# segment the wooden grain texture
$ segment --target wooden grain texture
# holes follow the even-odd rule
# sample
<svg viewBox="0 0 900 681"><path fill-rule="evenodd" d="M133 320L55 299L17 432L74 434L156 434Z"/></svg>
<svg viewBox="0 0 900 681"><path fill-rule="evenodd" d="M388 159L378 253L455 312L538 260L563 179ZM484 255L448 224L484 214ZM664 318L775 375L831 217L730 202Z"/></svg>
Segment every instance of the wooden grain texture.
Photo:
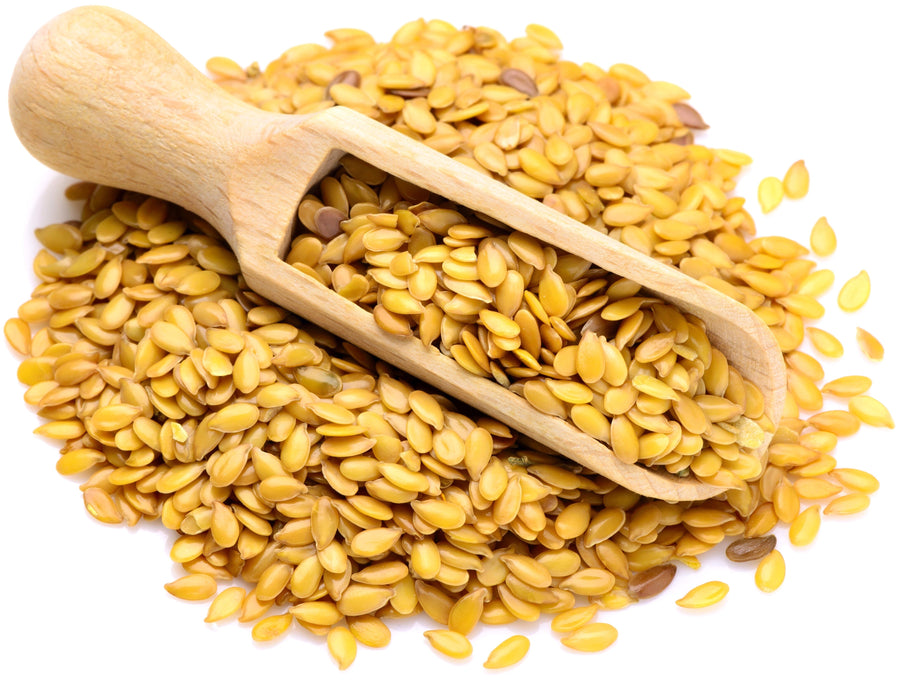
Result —
<svg viewBox="0 0 900 681"><path fill-rule="evenodd" d="M122 12L102 7L82 7L59 16L40 29L25 49L14 71L9 93L10 115L22 143L41 163L73 177L153 195L185 207L211 223L233 247L249 286L260 294L559 453L643 495L672 501L708 498L722 489L618 461L605 446L571 425L535 410L522 398L491 381L469 374L451 359L414 338L397 337L380 330L369 313L289 266L282 259L290 240L298 204L306 190L336 167L339 158L347 152L403 179L636 282L704 321L711 338L743 376L761 387L770 419L778 423L784 402L785 371L782 355L771 333L751 310L705 285L356 112L338 106L307 117L265 113L227 95L149 28Z"/></svg>

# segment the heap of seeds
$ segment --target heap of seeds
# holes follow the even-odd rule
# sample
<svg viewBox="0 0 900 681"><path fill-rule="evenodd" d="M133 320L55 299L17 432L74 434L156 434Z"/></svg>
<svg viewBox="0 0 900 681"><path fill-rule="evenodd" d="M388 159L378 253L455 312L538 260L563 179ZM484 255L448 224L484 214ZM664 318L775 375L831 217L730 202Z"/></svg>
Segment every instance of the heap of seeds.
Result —
<svg viewBox="0 0 900 681"><path fill-rule="evenodd" d="M286 257L287 262L372 312L377 323L388 332L403 335L415 334L427 345L435 344L471 373L494 380L520 395L539 411L567 420L607 445L624 462L663 467L672 474L695 474L702 481L724 486L760 476L762 464L752 450L761 446L763 434L775 428L765 415L762 393L738 373L710 343L700 321L640 289L635 283L611 274L578 257L558 251L526 235L490 226L465 209L404 183L352 157L344 157L341 167L301 200L298 212L301 229Z"/></svg>
<svg viewBox="0 0 900 681"><path fill-rule="evenodd" d="M28 402L46 422L37 432L62 442L57 471L81 477L86 510L101 522L134 524L155 518L174 533L171 556L186 574L165 587L178 598L211 601L206 620L254 622L252 637L271 641L298 625L323 636L339 668L353 663L358 645L382 647L391 639L385 618L423 612L439 626L425 634L436 650L456 658L473 654L468 635L480 625L535 620L548 613L563 645L579 650L602 650L616 641L616 629L595 615L664 592L679 564L700 565L698 556L728 541L734 559L759 561L755 582L766 592L779 587L785 570L770 533L782 522L792 543L803 546L814 539L822 514L859 512L880 484L871 474L837 465L837 442L865 425L893 427L892 415L869 393L870 379L846 376L827 383L819 360L798 348L823 309L816 299L833 281L796 239L756 236L742 199L728 197L746 155L694 145L690 129L706 127L680 87L652 81L632 66L578 65L559 59L560 43L548 28L529 26L526 37L508 41L490 28L456 28L439 21L414 21L382 45L360 30L333 31L333 46L301 45L260 71L217 57L209 66L228 90L264 109L300 114L339 104L355 108L716 287L755 310L777 336L789 368L789 401L759 476L710 501L672 504L644 498L553 456L520 448L514 433L421 386L247 290L233 255L209 227L162 200L80 183L68 194L84 204L80 219L42 227L34 270L41 283L4 328L10 345L24 356L18 374ZM511 665L527 654L528 641L514 636L485 657L488 667ZM727 585L712 580L677 600L683 607L703 607L726 597ZM834 234L826 223L815 230L814 252L834 250ZM884 353L874 336L860 329L859 343L873 360ZM844 348L821 328L816 346L832 357ZM823 394L848 401L846 408L823 410ZM868 285L853 283L852 305L865 300Z"/></svg>

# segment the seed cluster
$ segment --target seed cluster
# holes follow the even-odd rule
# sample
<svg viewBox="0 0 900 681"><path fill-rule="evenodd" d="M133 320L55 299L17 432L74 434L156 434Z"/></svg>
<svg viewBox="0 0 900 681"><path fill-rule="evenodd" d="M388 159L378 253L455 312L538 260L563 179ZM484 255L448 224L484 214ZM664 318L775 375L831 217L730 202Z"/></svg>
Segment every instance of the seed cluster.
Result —
<svg viewBox="0 0 900 681"><path fill-rule="evenodd" d="M790 396L761 471L714 500L674 504L644 498L548 454L525 449L506 426L468 411L248 291L232 254L208 226L163 201L100 186L77 184L67 194L84 205L80 219L37 230L43 248L33 263L40 284L4 328L8 343L24 357L18 372L28 402L46 422L37 432L62 441L57 471L81 477L85 506L98 521L133 525L154 518L175 534L170 555L186 574L165 586L175 597L210 602L206 620L253 622L253 639L273 641L297 625L322 636L340 669L352 664L359 646L382 647L391 639L384 618L423 612L437 624L425 636L438 651L455 658L473 654L468 635L480 625L535 620L548 612L564 646L594 652L613 644L618 632L596 615L662 593L680 565L699 566L699 556L728 541L738 559L758 561L756 583L768 592L784 580L784 562L768 535L781 522L797 546L813 542L822 515L860 512L880 484L872 474L837 465L837 442L865 426L891 427L893 420L862 377L826 380L822 364L798 348L823 310L815 299L834 282L797 240L756 236L742 199L727 196L748 156L692 143L692 131L706 126L678 86L652 81L631 65L578 65L559 59L559 40L545 27L529 26L524 37L508 41L495 31L415 20L383 45L357 29L330 32L333 46L300 45L263 70L216 58L208 65L226 89L266 110L303 114L338 104L351 106L729 294L761 315L777 337L789 368ZM319 259L356 216L339 204L341 180L322 182L322 207L303 223L320 237L294 243L295 262L363 301L375 268L391 273L392 260L354 273L336 262L326 276ZM706 607L726 597L727 585L708 581L677 601L685 607ZM527 654L528 642L514 636L485 657L490 668L513 664ZM605 293L604 310L638 294L625 284L598 275ZM816 255L835 250L834 230L820 220L810 242ZM654 302L641 303L643 333L672 311ZM487 322L470 334L487 354L489 334L509 323L487 314ZM885 350L861 328L857 339L869 358L879 359ZM816 351L835 358L844 350L821 329ZM804 192L804 172L796 168L783 183L788 195ZM403 216L378 204L374 213L398 222L370 230L396 229ZM822 411L822 390L848 407ZM854 306L869 290L857 281L847 295ZM502 367L511 384L533 378ZM501 251L496 231L476 233ZM533 358L556 369L540 349Z"/></svg>
<svg viewBox="0 0 900 681"><path fill-rule="evenodd" d="M473 374L494 380L521 396L539 411L567 420L608 445L623 462L659 466L674 474L693 474L703 481L724 486L760 476L762 465L754 451L775 427L765 415L762 393L730 366L724 355L710 344L701 321L641 290L635 283L611 274L578 257L558 251L529 236L490 225L456 205L412 187L352 157L344 157L341 168L302 199L298 212L302 232L293 239L286 261L372 312L379 326L390 333L417 336L427 345L433 344Z"/></svg>

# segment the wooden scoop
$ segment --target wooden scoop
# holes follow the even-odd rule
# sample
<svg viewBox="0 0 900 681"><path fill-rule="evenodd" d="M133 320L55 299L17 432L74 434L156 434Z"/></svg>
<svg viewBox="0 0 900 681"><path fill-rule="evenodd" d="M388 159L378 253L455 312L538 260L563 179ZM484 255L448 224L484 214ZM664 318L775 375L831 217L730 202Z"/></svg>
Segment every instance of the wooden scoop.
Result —
<svg viewBox="0 0 900 681"><path fill-rule="evenodd" d="M338 106L306 117L266 113L228 95L148 28L123 12L101 7L84 7L67 12L45 25L27 45L14 71L9 96L11 118L22 143L44 164L69 176L163 198L194 212L215 227L234 249L248 285L256 292L576 462L642 495L673 501L703 499L723 492L721 488L620 461L601 443L562 420L536 411L521 397L491 381L470 374L451 359L416 339L388 334L377 326L371 314L284 262L302 195L336 167L341 156L349 153L389 173L636 282L706 322L708 334L736 368L764 392L769 418L777 424L784 400L785 371L781 353L770 331L749 309L670 267L655 261L363 115Z"/></svg>

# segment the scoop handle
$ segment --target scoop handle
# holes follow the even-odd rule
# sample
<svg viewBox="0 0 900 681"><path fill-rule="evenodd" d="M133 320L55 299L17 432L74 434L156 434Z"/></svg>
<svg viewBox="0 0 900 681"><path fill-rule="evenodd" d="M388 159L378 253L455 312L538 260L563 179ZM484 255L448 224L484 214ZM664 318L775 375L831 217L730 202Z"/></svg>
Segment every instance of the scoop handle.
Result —
<svg viewBox="0 0 900 681"><path fill-rule="evenodd" d="M242 128L260 112L224 92L153 31L129 15L108 7L86 6L70 10L45 24L26 46L14 69L9 91L10 116L17 135L29 152L44 164L64 174L84 180L126 188L163 198L192 210L215 225L227 224L226 179Z"/></svg>

